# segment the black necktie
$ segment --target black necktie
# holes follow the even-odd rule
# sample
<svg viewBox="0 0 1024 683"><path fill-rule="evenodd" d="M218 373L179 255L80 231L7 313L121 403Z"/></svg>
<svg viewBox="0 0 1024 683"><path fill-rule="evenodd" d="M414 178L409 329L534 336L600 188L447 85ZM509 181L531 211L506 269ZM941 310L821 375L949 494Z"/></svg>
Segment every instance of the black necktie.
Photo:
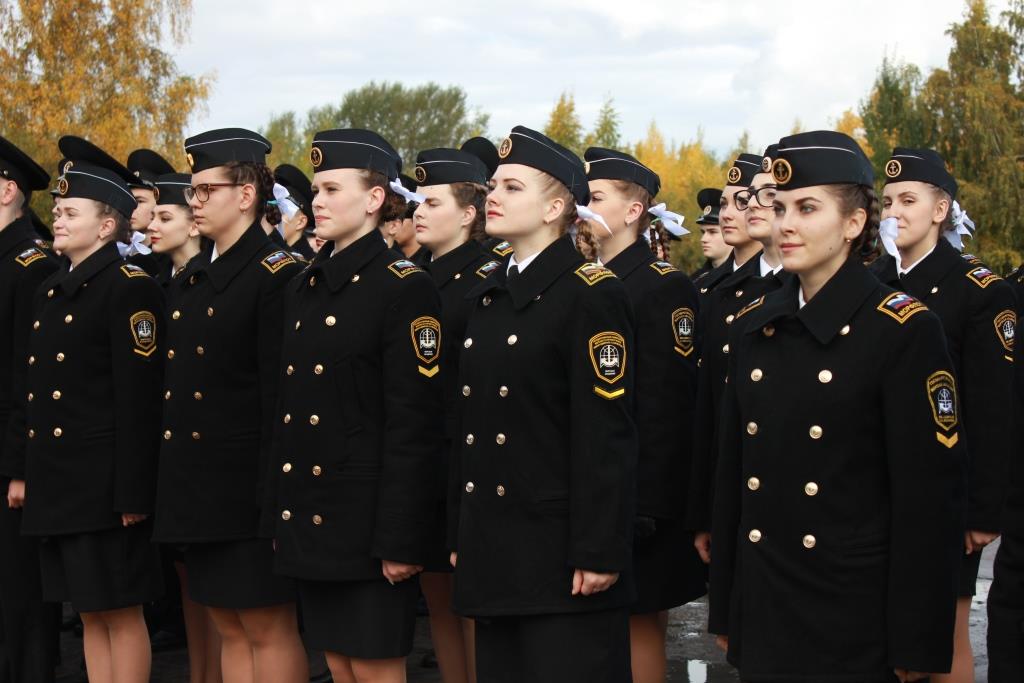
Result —
<svg viewBox="0 0 1024 683"><path fill-rule="evenodd" d="M507 273L507 283L511 283L515 282L519 279L520 275L519 269L517 265L512 265L509 269Z"/></svg>

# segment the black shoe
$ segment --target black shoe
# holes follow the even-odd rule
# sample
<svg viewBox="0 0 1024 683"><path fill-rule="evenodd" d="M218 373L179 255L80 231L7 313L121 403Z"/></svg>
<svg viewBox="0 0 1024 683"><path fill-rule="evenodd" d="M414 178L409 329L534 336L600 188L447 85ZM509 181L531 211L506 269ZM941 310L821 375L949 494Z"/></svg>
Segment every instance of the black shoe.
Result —
<svg viewBox="0 0 1024 683"><path fill-rule="evenodd" d="M151 636L151 647L153 652L166 652L180 650L186 648L187 642L184 634L167 630L161 630Z"/></svg>

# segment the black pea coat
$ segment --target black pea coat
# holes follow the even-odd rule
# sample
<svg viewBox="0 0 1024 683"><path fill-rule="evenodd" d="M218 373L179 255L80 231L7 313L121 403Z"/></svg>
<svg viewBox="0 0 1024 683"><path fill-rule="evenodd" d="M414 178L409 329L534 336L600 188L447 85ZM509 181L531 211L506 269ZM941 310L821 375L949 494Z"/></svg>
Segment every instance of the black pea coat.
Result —
<svg viewBox="0 0 1024 683"><path fill-rule="evenodd" d="M33 297L40 284L58 268L58 260L37 244L37 237L30 218L26 216L17 219L0 231L0 328L3 332L0 336L0 479L5 494L8 479L24 479L26 428L25 419L28 346L31 330Z"/></svg>
<svg viewBox="0 0 1024 683"><path fill-rule="evenodd" d="M587 597L570 595L573 569L625 573L630 567L637 447L636 427L632 419L634 356L630 307L626 290L608 269L584 261L566 236L549 245L514 281L507 281L505 262L469 293L473 305L459 363L461 392L459 439L454 443L449 534L458 553L453 604L456 611L468 616L546 614L603 610L628 604L635 597L631 583L625 575L608 591Z"/></svg>
<svg viewBox="0 0 1024 683"><path fill-rule="evenodd" d="M658 260L642 237L606 264L625 285L632 306L634 323L635 417L639 441L636 514L658 519L681 520L685 511L685 494L688 489L694 409L696 394L696 348L697 291L689 278L669 263Z"/></svg>
<svg viewBox="0 0 1024 683"><path fill-rule="evenodd" d="M699 276L700 283L698 285L696 276L694 280L695 285L698 289L698 292L702 298L715 289L721 282L734 273L734 254L731 252L724 262L717 267L711 269L705 273Z"/></svg>
<svg viewBox="0 0 1024 683"><path fill-rule="evenodd" d="M714 268L710 260L711 259L706 259L704 263L690 275L691 281L695 283L695 284L710 273Z"/></svg>
<svg viewBox="0 0 1024 683"><path fill-rule="evenodd" d="M291 255L273 245L257 221L223 254L210 263L210 249L191 260L180 277L180 289L169 313L158 491L154 537L161 542L203 542L257 538L265 477L269 464L279 380L279 366L283 327L283 289L300 266Z"/></svg>
<svg viewBox="0 0 1024 683"><path fill-rule="evenodd" d="M162 272L169 270L171 266L171 260L167 255L159 253L152 252L147 254L137 253L127 257L126 262L142 268L146 273L155 278L159 276Z"/></svg>
<svg viewBox="0 0 1024 683"><path fill-rule="evenodd" d="M114 244L109 242L69 272L67 265L46 279L35 293L29 347L26 466L26 496L22 531L32 535L70 534L120 527L122 513L152 513L159 437L160 387L166 331L163 298L158 284L140 268L122 261Z"/></svg>
<svg viewBox="0 0 1024 683"><path fill-rule="evenodd" d="M1013 417L1013 342L1016 322L1015 299L1011 286L984 266L966 259L944 239L939 239L935 249L902 278L898 277L895 260L887 255L871 264L871 269L883 283L912 295L937 314L942 322L960 393L969 464L968 529L1000 532L1000 517L1005 496L1009 459L1015 445L1012 429Z"/></svg>
<svg viewBox="0 0 1024 683"><path fill-rule="evenodd" d="M282 388L276 417L275 478L274 502L265 511L276 519L275 571L296 578L327 581L380 579L382 559L422 565L435 524L439 483L435 473L444 463L441 385L446 362L438 294L426 273L386 245L376 229L332 257L333 243L326 243L310 267L288 285L285 310L286 324L279 372Z"/></svg>
<svg viewBox="0 0 1024 683"><path fill-rule="evenodd" d="M849 259L804 308L798 309L799 279L791 278L782 289L748 305L731 328L728 380L722 410L713 517L709 631L730 636L728 658L750 681L890 681L895 667L924 672L948 671L951 663L953 625L966 510L966 462L960 401L939 319L921 303L882 284L856 259Z"/></svg>

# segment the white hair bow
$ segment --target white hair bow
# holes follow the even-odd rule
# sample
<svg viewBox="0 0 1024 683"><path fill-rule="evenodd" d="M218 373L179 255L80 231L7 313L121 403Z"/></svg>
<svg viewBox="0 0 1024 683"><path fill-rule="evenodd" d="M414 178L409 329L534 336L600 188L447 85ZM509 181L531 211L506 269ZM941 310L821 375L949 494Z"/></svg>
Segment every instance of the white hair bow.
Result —
<svg viewBox="0 0 1024 683"><path fill-rule="evenodd" d="M286 188L279 184L275 183L273 187L273 193L276 205L284 216L289 220L293 218L299 210L299 206L294 202Z"/></svg>
<svg viewBox="0 0 1024 683"><path fill-rule="evenodd" d="M145 243L146 236L144 231L132 231L130 239L128 243L117 242L118 251L122 258L127 258L139 254L147 255L151 253L151 249Z"/></svg>
<svg viewBox="0 0 1024 683"><path fill-rule="evenodd" d="M946 231L943 235L951 245L961 252L964 250L963 235L972 238L976 228L975 224L961 207L958 202L954 201L951 209L952 217L953 229Z"/></svg>
<svg viewBox="0 0 1024 683"><path fill-rule="evenodd" d="M680 214L667 210L665 203L661 203L649 209L649 213L657 217L668 232L676 237L680 237L691 232L683 226L684 216Z"/></svg>
<svg viewBox="0 0 1024 683"><path fill-rule="evenodd" d="M584 220L597 222L605 228L609 235L613 234L603 217L589 209L588 207L581 205L576 205L578 217Z"/></svg>
<svg viewBox="0 0 1024 683"><path fill-rule="evenodd" d="M417 193L410 191L403 186L399 180L391 180L389 184L390 188L397 194L403 197L408 202L422 203L426 201L426 197Z"/></svg>

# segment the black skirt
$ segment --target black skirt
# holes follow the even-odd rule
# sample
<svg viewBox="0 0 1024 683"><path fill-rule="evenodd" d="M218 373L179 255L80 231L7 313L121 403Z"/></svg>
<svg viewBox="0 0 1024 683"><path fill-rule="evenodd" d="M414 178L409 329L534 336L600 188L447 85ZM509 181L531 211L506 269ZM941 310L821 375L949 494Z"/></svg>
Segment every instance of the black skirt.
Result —
<svg viewBox="0 0 1024 683"><path fill-rule="evenodd" d="M300 609L303 620L305 642L311 649L334 653L357 659L391 659L405 657L411 652L416 618L416 604L419 593L418 577L391 585L383 578L365 581L319 581L297 580Z"/></svg>
<svg viewBox="0 0 1024 683"><path fill-rule="evenodd" d="M973 597L976 593L976 586L981 562L982 552L978 551L969 555L964 555L962 558L958 591L958 597Z"/></svg>
<svg viewBox="0 0 1024 683"><path fill-rule="evenodd" d="M152 520L148 519L135 525L85 533L46 537L41 540L39 547L43 599L48 602L70 602L74 610L81 612L107 611L146 604L160 598L164 589L158 549L150 540L152 533Z"/></svg>
<svg viewBox="0 0 1024 683"><path fill-rule="evenodd" d="M261 608L290 603L294 603L296 598L293 580L273 574L273 550L272 541L268 539L249 539L244 540L188 544L183 555L187 575L189 595L195 602L208 607L239 610Z"/></svg>
<svg viewBox="0 0 1024 683"><path fill-rule="evenodd" d="M638 600L630 608L631 614L648 614L665 610L691 602L706 593L707 567L701 560L693 544L693 533L683 529L679 522L658 519L653 534L644 538L635 537L633 553L634 577Z"/></svg>

